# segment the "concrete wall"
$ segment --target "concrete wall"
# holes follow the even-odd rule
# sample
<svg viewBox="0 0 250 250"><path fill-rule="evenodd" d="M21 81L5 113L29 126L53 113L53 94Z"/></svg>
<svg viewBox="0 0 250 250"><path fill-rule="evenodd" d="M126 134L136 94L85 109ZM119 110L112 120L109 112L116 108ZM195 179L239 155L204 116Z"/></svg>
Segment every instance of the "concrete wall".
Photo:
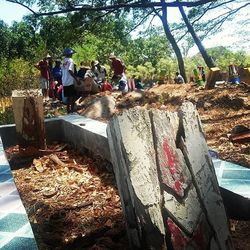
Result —
<svg viewBox="0 0 250 250"><path fill-rule="evenodd" d="M110 161L110 152L107 139L106 130L106 123L101 122L77 115L69 115L53 119L49 119L45 121L46 139L48 144L53 141L63 142L67 142L80 151L85 149L89 150L95 154L100 155L106 160ZM4 149L9 147L17 144L16 129L15 124L7 125L0 126L0 137L2 138Z"/></svg>

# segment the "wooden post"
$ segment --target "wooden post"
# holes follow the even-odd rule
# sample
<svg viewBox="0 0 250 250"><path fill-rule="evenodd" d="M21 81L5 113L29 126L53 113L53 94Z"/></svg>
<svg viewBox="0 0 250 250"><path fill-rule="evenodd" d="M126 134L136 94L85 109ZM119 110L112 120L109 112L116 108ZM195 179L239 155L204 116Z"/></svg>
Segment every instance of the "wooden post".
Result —
<svg viewBox="0 0 250 250"><path fill-rule="evenodd" d="M44 123L43 100L43 96L39 90L16 90L12 92L13 108L14 115L16 126L16 130L18 143L21 148L25 148L29 146L34 146L35 148L42 149L46 148L45 131Z"/></svg>
<svg viewBox="0 0 250 250"><path fill-rule="evenodd" d="M246 82L244 83L250 84L250 67L246 68L248 67L244 68L240 68L239 73L241 83L242 82Z"/></svg>
<svg viewBox="0 0 250 250"><path fill-rule="evenodd" d="M210 69L207 79L205 87L205 89L210 89L214 88L216 81L218 78L220 71L221 70L217 67L213 67L215 68L210 68Z"/></svg>
<svg viewBox="0 0 250 250"><path fill-rule="evenodd" d="M233 249L229 232L226 215L213 166L208 154L208 150L197 111L191 103L185 103L177 113L154 110L149 111L136 108L126 111L121 115L113 117L109 123L107 129L108 138L114 170L125 216L129 241L132 249L211 249Z"/></svg>

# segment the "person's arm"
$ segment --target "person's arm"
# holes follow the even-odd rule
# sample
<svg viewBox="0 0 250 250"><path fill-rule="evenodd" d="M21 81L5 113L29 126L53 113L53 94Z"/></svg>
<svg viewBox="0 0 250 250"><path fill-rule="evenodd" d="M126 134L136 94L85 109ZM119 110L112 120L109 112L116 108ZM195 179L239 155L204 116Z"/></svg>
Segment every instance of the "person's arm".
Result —
<svg viewBox="0 0 250 250"><path fill-rule="evenodd" d="M77 84L80 84L80 82L78 78L76 76L74 72L75 68L74 63L72 60L70 63L69 70L68 68L69 73L75 80Z"/></svg>
<svg viewBox="0 0 250 250"><path fill-rule="evenodd" d="M80 84L80 82L78 78L76 76L72 70L69 70L70 75L74 78L77 84Z"/></svg>

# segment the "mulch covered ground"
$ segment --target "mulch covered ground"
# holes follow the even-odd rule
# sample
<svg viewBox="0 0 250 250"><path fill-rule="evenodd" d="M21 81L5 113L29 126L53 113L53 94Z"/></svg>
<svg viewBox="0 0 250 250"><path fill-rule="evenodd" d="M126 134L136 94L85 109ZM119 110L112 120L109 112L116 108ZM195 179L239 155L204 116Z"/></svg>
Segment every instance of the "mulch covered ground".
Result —
<svg viewBox="0 0 250 250"><path fill-rule="evenodd" d="M22 163L22 167L18 169L14 166L12 166L16 184L29 217L39 249L128 249L125 227L120 201L113 174L104 169L101 159L94 159L76 152L67 145L61 145L56 143L53 145L49 145L48 150L42 152L43 156L35 157L31 163ZM18 163L20 153L17 146L7 149L6 151L10 162Z"/></svg>

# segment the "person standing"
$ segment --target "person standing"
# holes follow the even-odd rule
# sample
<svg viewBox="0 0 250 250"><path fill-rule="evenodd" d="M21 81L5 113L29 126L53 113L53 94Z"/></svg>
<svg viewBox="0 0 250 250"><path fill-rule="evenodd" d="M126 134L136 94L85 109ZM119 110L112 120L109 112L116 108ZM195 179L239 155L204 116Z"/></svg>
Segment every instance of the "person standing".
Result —
<svg viewBox="0 0 250 250"><path fill-rule="evenodd" d="M101 84L104 83L105 77L106 79L107 73L106 68L99 63L99 61L95 61L94 64L96 68L95 71L97 75L97 82L99 85L103 85Z"/></svg>
<svg viewBox="0 0 250 250"><path fill-rule="evenodd" d="M114 74L113 75L112 80L114 81L119 78L121 77L119 76L125 76L125 66L123 62L112 53L113 54L110 54L109 58L111 61L111 67L113 71ZM114 82L117 83L117 82L118 81Z"/></svg>
<svg viewBox="0 0 250 250"><path fill-rule="evenodd" d="M49 79L50 77L49 72L48 59L52 57L48 54L42 60L35 65L35 66L40 72L40 82L43 96L46 101L48 98Z"/></svg>
<svg viewBox="0 0 250 250"><path fill-rule="evenodd" d="M184 79L180 74L179 72L176 72L176 75L174 81L175 79L175 83L180 84L184 84L185 83Z"/></svg>
<svg viewBox="0 0 250 250"><path fill-rule="evenodd" d="M74 60L73 62L72 56L75 52L76 53L72 48L65 48L63 54L65 57L63 61L62 70L62 83L64 92L64 96L67 97L68 101L67 102L67 111L68 113L72 113L74 110L75 101L76 97L76 91L74 85L74 81L76 81L78 85L80 83L76 76L74 70L75 72Z"/></svg>
<svg viewBox="0 0 250 250"><path fill-rule="evenodd" d="M62 84L62 75L61 60L57 59L55 61L55 65L52 70L53 84L53 89L54 95L52 95L60 100L62 99L60 95L58 95L58 90Z"/></svg>
<svg viewBox="0 0 250 250"><path fill-rule="evenodd" d="M60 85L62 82L62 71L61 64L61 60L58 59L55 61L55 65L53 69L52 70L53 80L58 82Z"/></svg>

